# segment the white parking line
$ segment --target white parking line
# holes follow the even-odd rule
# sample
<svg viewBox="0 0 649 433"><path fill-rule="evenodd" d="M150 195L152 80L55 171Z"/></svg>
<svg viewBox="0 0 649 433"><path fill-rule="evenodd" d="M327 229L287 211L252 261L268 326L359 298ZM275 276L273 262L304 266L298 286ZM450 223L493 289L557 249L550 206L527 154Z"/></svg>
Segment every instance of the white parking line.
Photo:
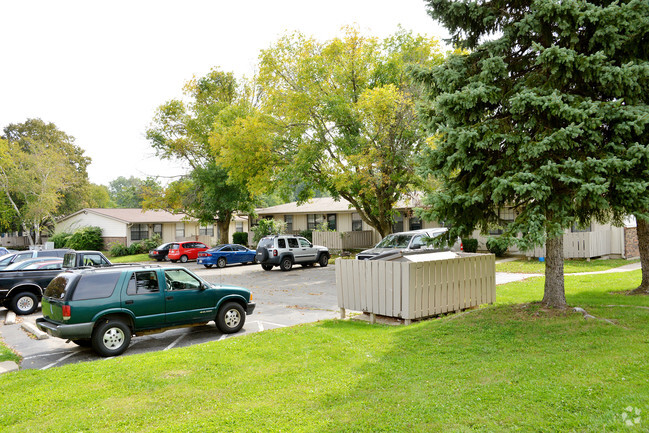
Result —
<svg viewBox="0 0 649 433"><path fill-rule="evenodd" d="M259 333L260 332L264 331L264 327L262 322L261 321L257 321L258 327L259 329Z"/></svg>
<svg viewBox="0 0 649 433"><path fill-rule="evenodd" d="M284 325L271 322L265 321L264 322L266 323L274 326L281 327L285 327L288 325Z"/></svg>
<svg viewBox="0 0 649 433"><path fill-rule="evenodd" d="M224 334L216 341L221 341L227 338L228 338L228 334Z"/></svg>
<svg viewBox="0 0 649 433"><path fill-rule="evenodd" d="M65 354L69 352L65 351L64 352L52 353L43 353L35 355L27 356L23 358L23 360L27 360L36 358L45 357L50 357L56 355Z"/></svg>
<svg viewBox="0 0 649 433"><path fill-rule="evenodd" d="M78 352L74 352L60 358L56 361L46 366L41 368L40 370L45 370L50 368L70 357L76 354Z"/></svg>
<svg viewBox="0 0 649 433"><path fill-rule="evenodd" d="M186 334L184 334L180 336L170 344L164 349L162 350L164 351L168 350L172 348L186 336Z"/></svg>

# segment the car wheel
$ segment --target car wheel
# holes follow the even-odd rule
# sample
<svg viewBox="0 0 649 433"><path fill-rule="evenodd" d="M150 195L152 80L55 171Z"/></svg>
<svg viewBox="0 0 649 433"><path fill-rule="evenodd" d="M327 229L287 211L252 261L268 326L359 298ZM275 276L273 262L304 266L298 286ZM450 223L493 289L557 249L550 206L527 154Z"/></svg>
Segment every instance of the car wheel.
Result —
<svg viewBox="0 0 649 433"><path fill-rule="evenodd" d="M182 263L186 263L188 261L188 257L186 255L182 255L180 258L180 260Z"/></svg>
<svg viewBox="0 0 649 433"><path fill-rule="evenodd" d="M36 295L32 293L28 292L21 292L12 298L10 309L18 315L27 315L32 313L36 310L39 301Z"/></svg>
<svg viewBox="0 0 649 433"><path fill-rule="evenodd" d="M271 271L273 269L273 265L265 264L261 264L262 268L266 271Z"/></svg>
<svg viewBox="0 0 649 433"><path fill-rule="evenodd" d="M323 254L319 257L318 262L321 267L326 267L328 264L329 259L328 255L324 254Z"/></svg>
<svg viewBox="0 0 649 433"><path fill-rule="evenodd" d="M258 250L258 254L260 254L260 259L257 259L258 262L260 261L262 262L268 259L268 250L265 248L260 249L262 250ZM257 254L256 257L257 258Z"/></svg>
<svg viewBox="0 0 649 433"><path fill-rule="evenodd" d="M92 343L91 339L78 339L74 340L71 340L73 343L81 347L89 347L93 344Z"/></svg>
<svg viewBox="0 0 649 433"><path fill-rule="evenodd" d="M245 312L243 308L239 303L233 302L229 302L219 309L216 320L217 327L221 332L228 334L238 332L243 326L245 322Z"/></svg>
<svg viewBox="0 0 649 433"><path fill-rule="evenodd" d="M292 269L293 263L292 259L288 257L285 258L280 261L280 267L282 271L289 271Z"/></svg>
<svg viewBox="0 0 649 433"><path fill-rule="evenodd" d="M213 266L213 264L204 264L204 267L208 268L212 268Z"/></svg>
<svg viewBox="0 0 649 433"><path fill-rule="evenodd" d="M226 259L224 257L220 257L217 261L217 267L220 268L224 268L226 265Z"/></svg>
<svg viewBox="0 0 649 433"><path fill-rule="evenodd" d="M127 349L131 339L132 334L130 329L122 320L103 320L94 330L92 336L92 348L101 356L107 357L120 355Z"/></svg>

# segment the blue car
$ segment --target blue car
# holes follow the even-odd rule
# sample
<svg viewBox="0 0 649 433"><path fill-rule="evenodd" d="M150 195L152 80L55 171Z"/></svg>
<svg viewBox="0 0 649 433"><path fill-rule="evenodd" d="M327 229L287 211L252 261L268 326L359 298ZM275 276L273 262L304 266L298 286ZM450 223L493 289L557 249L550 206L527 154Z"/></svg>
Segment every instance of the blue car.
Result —
<svg viewBox="0 0 649 433"><path fill-rule="evenodd" d="M210 268L215 265L220 268L224 268L227 264L236 263L257 263L255 250L251 250L239 244L222 244L202 252L198 252L197 264L201 264L208 268Z"/></svg>

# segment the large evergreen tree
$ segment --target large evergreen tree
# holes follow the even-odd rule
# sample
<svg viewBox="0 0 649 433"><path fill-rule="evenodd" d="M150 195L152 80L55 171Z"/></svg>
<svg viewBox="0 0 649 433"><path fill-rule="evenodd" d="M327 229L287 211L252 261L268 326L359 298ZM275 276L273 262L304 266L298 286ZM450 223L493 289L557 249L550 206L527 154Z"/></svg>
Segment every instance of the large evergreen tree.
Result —
<svg viewBox="0 0 649 433"><path fill-rule="evenodd" d="M439 180L442 188L429 196L430 216L451 223L450 237L501 224L499 209L512 205L517 213L516 219L504 229L503 239L525 248L545 243L547 257L544 304L563 308L566 304L563 281L563 231L575 224L587 224L593 219L619 222L624 215L649 209L649 148L648 144L649 114L646 97L649 92L649 3L645 0L600 1L566 0L474 1L428 0L429 13L447 27L457 45L466 50L451 56L444 65L428 71L420 70L415 73L428 87L428 100L422 117L433 135L424 160L425 173Z"/></svg>

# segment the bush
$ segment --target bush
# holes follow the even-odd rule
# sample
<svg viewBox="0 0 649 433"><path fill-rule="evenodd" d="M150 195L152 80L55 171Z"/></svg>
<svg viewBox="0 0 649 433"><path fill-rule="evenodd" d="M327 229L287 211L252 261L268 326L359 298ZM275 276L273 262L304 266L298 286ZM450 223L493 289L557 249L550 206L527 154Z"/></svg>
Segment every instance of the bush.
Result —
<svg viewBox="0 0 649 433"><path fill-rule="evenodd" d="M304 237L312 243L313 242L312 237L312 231L310 230L305 230L300 232L300 236Z"/></svg>
<svg viewBox="0 0 649 433"><path fill-rule="evenodd" d="M237 232L233 233L233 243L242 245L247 246L248 246L248 233L246 232Z"/></svg>
<svg viewBox="0 0 649 433"><path fill-rule="evenodd" d="M120 243L116 242L114 242L110 244L110 255L113 257L117 257L124 256L128 255L128 251L127 247L126 247Z"/></svg>
<svg viewBox="0 0 649 433"><path fill-rule="evenodd" d="M476 253L478 248L478 241L477 239L469 238L462 238L461 240L463 247L464 252L472 253Z"/></svg>
<svg viewBox="0 0 649 433"><path fill-rule="evenodd" d="M508 246L499 238L489 238L486 244L487 248L490 252L494 254L498 257L503 257L506 251Z"/></svg>
<svg viewBox="0 0 649 433"><path fill-rule="evenodd" d="M144 251L143 246L144 248L144 244L140 242L133 242L128 248L127 246L128 255L134 255L143 253Z"/></svg>
<svg viewBox="0 0 649 433"><path fill-rule="evenodd" d="M148 251L153 249L157 247L162 244L162 240L159 234L156 233L150 238L140 241L140 247L141 253L148 253Z"/></svg>
<svg viewBox="0 0 649 433"><path fill-rule="evenodd" d="M286 224L285 222L273 219L263 219L259 221L258 225L251 229L254 234L253 241L256 245L262 238L269 235L273 235L282 234L286 229Z"/></svg>
<svg viewBox="0 0 649 433"><path fill-rule="evenodd" d="M54 242L54 248L65 248L69 239L72 235L71 233L61 232L62 233L57 233L51 236L47 241Z"/></svg>
<svg viewBox="0 0 649 433"><path fill-rule="evenodd" d="M68 239L65 245L65 247L77 250L103 250L104 246L104 241L102 237L102 228L89 226L87 227L83 227L75 231Z"/></svg>

